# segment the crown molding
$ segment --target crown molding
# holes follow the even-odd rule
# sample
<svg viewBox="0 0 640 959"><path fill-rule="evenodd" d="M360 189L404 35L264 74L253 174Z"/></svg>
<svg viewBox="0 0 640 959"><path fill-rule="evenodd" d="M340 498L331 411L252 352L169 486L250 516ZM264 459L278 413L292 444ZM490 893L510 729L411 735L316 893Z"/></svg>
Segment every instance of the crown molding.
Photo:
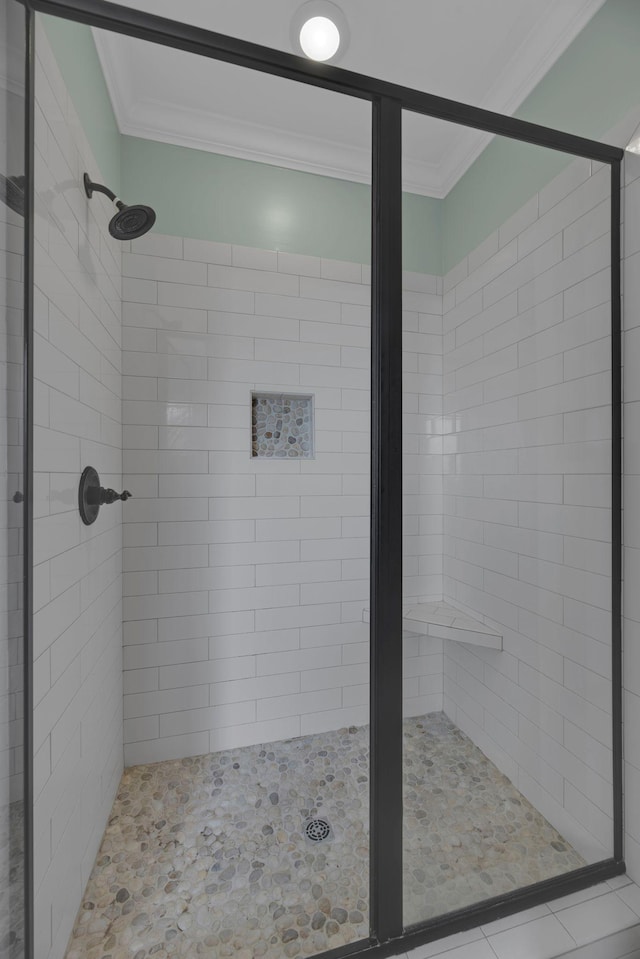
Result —
<svg viewBox="0 0 640 959"><path fill-rule="evenodd" d="M488 91L483 103L484 108L511 115L533 90L555 62L607 0L562 0L562 4L553 0L547 19L538 22L518 48L514 52L504 69Z"/></svg>
<svg viewBox="0 0 640 959"><path fill-rule="evenodd" d="M544 21L539 21L512 56L479 105L486 109L506 115L512 115L534 89L552 66L606 1L600 0L564 0L552 4L549 15ZM492 140L494 135L468 129L468 135L459 137L454 149L449 155L446 169L441 169L441 188L445 197Z"/></svg>
<svg viewBox="0 0 640 959"><path fill-rule="evenodd" d="M243 159L356 182L371 183L371 151L343 142L301 135L295 132L151 99L136 98L123 46L116 35L94 30L96 47L120 132L124 134ZM553 1L544 20L539 21L516 50L479 104L483 108L510 115L515 111L606 0L565 0L561 3ZM409 192L439 198L445 197L491 141L493 135L461 127L455 133L455 139L442 164L429 164L410 156L403 156L403 188Z"/></svg>
<svg viewBox="0 0 640 959"><path fill-rule="evenodd" d="M290 131L242 121L223 115L169 106L161 102L145 99L130 105L126 121L119 125L123 134L304 172L362 183L371 183L371 150L338 142L296 134ZM436 167L407 158L403 165L404 188L412 192L435 196L439 194L439 175Z"/></svg>
<svg viewBox="0 0 640 959"><path fill-rule="evenodd" d="M131 77L124 46L118 40L118 36L110 33L92 28L93 38L107 88L118 127L122 132L122 126L126 121L133 94Z"/></svg>
<svg viewBox="0 0 640 959"><path fill-rule="evenodd" d="M371 180L371 150L336 141L306 136L258 123L251 123L228 116L149 99L132 99L129 88L127 62L117 38L98 31L95 36L97 50L119 129L122 134L314 174L370 184ZM403 184L407 191L434 197L441 197L439 167L406 157L403 161Z"/></svg>

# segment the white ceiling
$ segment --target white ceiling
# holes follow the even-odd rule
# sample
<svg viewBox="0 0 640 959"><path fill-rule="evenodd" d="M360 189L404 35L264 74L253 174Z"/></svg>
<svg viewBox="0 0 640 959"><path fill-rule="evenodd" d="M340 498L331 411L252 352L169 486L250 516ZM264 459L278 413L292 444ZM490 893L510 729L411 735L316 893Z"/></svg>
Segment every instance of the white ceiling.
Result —
<svg viewBox="0 0 640 959"><path fill-rule="evenodd" d="M122 133L361 182L370 180L370 104L359 100L115 34L93 30L119 127ZM605 0L339 0L349 24L352 39L339 67L511 115L600 7ZM443 198L488 143L488 135L425 117L405 114L403 121L403 178L406 191ZM183 0L176 12L174 0L136 0L128 5L162 16L177 18L223 33L291 52L290 20L303 0Z"/></svg>

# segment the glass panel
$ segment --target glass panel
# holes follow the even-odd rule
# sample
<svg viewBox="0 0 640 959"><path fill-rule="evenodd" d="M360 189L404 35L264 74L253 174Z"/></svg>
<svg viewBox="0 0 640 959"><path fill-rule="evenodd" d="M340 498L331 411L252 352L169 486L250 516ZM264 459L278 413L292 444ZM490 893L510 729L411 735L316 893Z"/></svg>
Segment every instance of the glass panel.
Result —
<svg viewBox="0 0 640 959"><path fill-rule="evenodd" d="M332 19L340 34L340 45L332 63L360 74L478 106L484 106L488 90L501 84L501 67L507 54L514 50L536 51L530 46L532 33L552 15L554 34L575 36L570 26L573 19L561 3L546 13L534 5L503 2L496 8L490 35L486 35L486 8L481 4L471 4L464 11L465 30L470 40L461 50L459 10L443 1L437 8L417 1L403 10L403 19L399 22L397 9L390 3L376 7L374 17L369 6L359 7L351 3L322 3L307 7L303 3L277 4L255 3L249 8L232 0L221 0L213 6L202 2L185 8L170 0L133 0L125 6L180 21L288 53L301 54L299 31L307 17L320 16ZM452 50L459 50L465 61L465 70L461 71ZM437 14L437 32L433 24ZM323 55L329 50L320 48Z"/></svg>
<svg viewBox="0 0 640 959"><path fill-rule="evenodd" d="M12 0L0 0L0 465L0 590L2 597L0 620L0 725L2 729L2 747L0 751L0 953L10 959L19 959L25 954L24 899L23 716L23 507L23 316L25 131L25 91L24 86L26 51L24 6Z"/></svg>
<svg viewBox="0 0 640 959"><path fill-rule="evenodd" d="M368 697L370 328L370 104L124 37L94 34L116 113L86 81L78 94L77 58L65 55L93 38L76 25L48 21L38 38L43 96L69 105L48 132L56 162L41 165L38 195L49 214L43 221L43 293L56 301L36 349L36 380L46 384L50 415L37 447L56 511L74 510L79 473L60 458L56 438L62 431L73 452L119 490L118 337L122 308L123 486L134 494L130 502L106 507L80 535L91 569L80 563L51 582L55 592L80 587L80 602L91 597L105 559L111 575L120 572L103 554L122 519L124 547L124 775L106 788L84 837L62 837L49 870L67 868L76 875L96 861L85 890L42 883L35 908L39 924L56 908L71 935L70 954L120 951L256 956L312 955L369 937ZM68 760L88 787L115 754L118 723L97 723L118 687L120 660L103 657L87 730L81 712L65 714L66 737L82 734L82 755ZM108 236L113 207L105 195L83 196L80 179L84 170L132 203L149 205L158 215L152 231L122 246ZM344 123L358 144L354 155L333 149L332 123ZM121 184L103 136L121 128ZM53 811L44 803L36 803L36 832L46 830ZM79 404L62 395L73 374L80 379ZM237 116L222 116L231 88L237 92ZM64 353L67 376L51 376L50 363ZM296 138L282 128L291 111L301 122ZM106 603L99 610L114 631L119 627ZM36 525L36 542L48 542L45 522ZM86 91L95 91L97 109L86 109ZM100 435L85 435L98 412ZM83 669L81 700L92 680Z"/></svg>
<svg viewBox="0 0 640 959"><path fill-rule="evenodd" d="M404 446L405 600L404 877L405 923L411 925L612 856L611 659L611 559L610 168L496 137L463 175L446 159L487 141L463 129L415 115L404 115L405 180L445 195L427 238L417 232L425 197L404 196L416 237L405 232L405 263L419 273L406 275L404 299ZM420 163L426 143L442 151L436 167ZM427 256L438 236L441 270Z"/></svg>

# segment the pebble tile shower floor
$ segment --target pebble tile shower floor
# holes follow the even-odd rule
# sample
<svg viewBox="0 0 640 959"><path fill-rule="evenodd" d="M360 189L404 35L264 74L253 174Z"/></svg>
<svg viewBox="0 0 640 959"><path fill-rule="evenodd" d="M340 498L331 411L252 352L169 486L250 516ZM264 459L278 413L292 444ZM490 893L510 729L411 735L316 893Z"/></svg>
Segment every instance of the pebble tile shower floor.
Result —
<svg viewBox="0 0 640 959"><path fill-rule="evenodd" d="M126 769L68 948L67 959L224 959L274 959L312 955L368 936L368 845L369 727L352 727L328 733ZM585 865L584 861L444 713L435 713L404 721L404 792L405 920L407 925ZM305 822L318 815L331 822L331 838L317 845L304 836Z"/></svg>
<svg viewBox="0 0 640 959"><path fill-rule="evenodd" d="M5 959L20 959L24 957L25 941L25 919L23 906L24 894L24 803L20 800L0 807L0 857L5 866L2 871L4 882L0 883L0 958Z"/></svg>

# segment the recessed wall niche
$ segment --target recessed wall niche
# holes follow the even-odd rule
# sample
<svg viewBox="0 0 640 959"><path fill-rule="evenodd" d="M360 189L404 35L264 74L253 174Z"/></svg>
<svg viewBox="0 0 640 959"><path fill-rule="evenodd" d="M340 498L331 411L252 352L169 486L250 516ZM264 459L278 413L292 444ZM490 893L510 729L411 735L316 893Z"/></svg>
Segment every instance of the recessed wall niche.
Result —
<svg viewBox="0 0 640 959"><path fill-rule="evenodd" d="M252 426L251 457L281 459L314 458L314 450L313 395L258 392L251 392L251 422Z"/></svg>

